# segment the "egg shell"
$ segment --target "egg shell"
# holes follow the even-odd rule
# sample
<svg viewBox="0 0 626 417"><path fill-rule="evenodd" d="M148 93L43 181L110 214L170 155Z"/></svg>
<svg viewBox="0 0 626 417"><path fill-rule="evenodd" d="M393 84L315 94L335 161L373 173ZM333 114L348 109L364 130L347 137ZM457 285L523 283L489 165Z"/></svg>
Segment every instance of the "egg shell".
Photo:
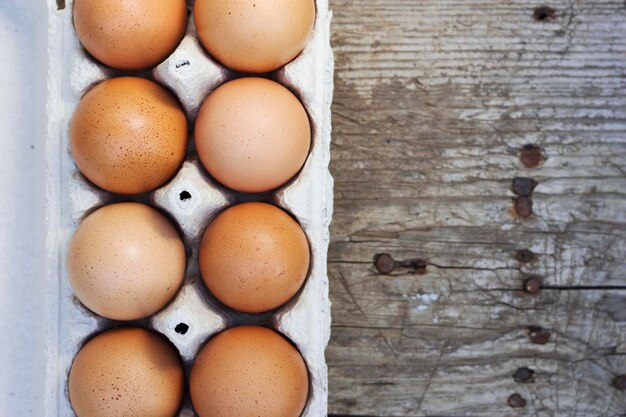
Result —
<svg viewBox="0 0 626 417"><path fill-rule="evenodd" d="M186 260L184 245L176 229L168 219L155 209L143 204L129 202L107 205L97 210L85 218L76 231L68 247L67 265L69 281L78 299L88 308L101 316L118 320L133 320L145 317L162 309L174 296L183 282Z"/></svg>
<svg viewBox="0 0 626 417"><path fill-rule="evenodd" d="M69 130L71 152L81 172L91 181L103 189L116 193L127 194L143 193L155 189L169 180L182 164L186 152L188 129L185 115L176 99L165 89L152 81L135 77L120 77L107 80L93 87L80 101L74 113Z"/></svg>
<svg viewBox="0 0 626 417"><path fill-rule="evenodd" d="M185 0L75 0L73 13L75 26L79 39L87 51L100 61L114 68L131 70L148 68L158 64L171 54L184 36L187 23L187 9Z"/></svg>
<svg viewBox="0 0 626 417"><path fill-rule="evenodd" d="M226 416L249 417L298 417L302 413L308 394L308 378L306 366L300 353L282 336L267 328L255 326L243 326L229 329L212 338L199 353L193 365L190 378L190 390L192 402L199 417L217 417Z"/></svg>
<svg viewBox="0 0 626 417"><path fill-rule="evenodd" d="M181 361L175 349L163 337L142 328L127 327L110 330L99 334L89 341L79 352L72 365L68 381L70 401L77 417L174 417L180 407L184 392L184 374Z"/></svg>
<svg viewBox="0 0 626 417"><path fill-rule="evenodd" d="M315 0L196 0L194 7L194 19L199 38L204 46L213 57L228 67L238 71L254 73L260 73L272 71L290 62L303 50L312 30L315 19Z"/></svg>
<svg viewBox="0 0 626 417"><path fill-rule="evenodd" d="M237 79L224 84L210 94L200 109L195 125L195 141L198 154L207 171L219 182L234 190L246 192L263 192L272 190L284 184L297 174L307 158L311 142L311 128L306 111L298 99L286 88L275 82L261 78L252 77Z"/></svg>
<svg viewBox="0 0 626 417"><path fill-rule="evenodd" d="M226 210L216 217L208 226L201 241L199 255L200 270L205 283L213 295L226 305L236 310L252 313L257 313L272 310L282 305L294 296L303 284L308 272L310 260L309 246L306 236L296 221L280 208L264 203L253 202L236 205Z"/></svg>

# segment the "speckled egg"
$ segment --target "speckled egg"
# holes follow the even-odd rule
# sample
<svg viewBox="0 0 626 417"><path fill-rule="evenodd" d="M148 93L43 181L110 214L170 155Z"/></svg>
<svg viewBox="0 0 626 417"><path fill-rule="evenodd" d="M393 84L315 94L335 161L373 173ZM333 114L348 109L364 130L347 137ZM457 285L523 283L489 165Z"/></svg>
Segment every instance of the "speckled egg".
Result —
<svg viewBox="0 0 626 417"><path fill-rule="evenodd" d="M99 334L87 343L79 352L75 358L69 374L69 395L71 404L78 417L174 417L180 407L184 392L184 375L181 361L175 349L162 337L150 331L140 328L127 327L110 330Z"/></svg>
<svg viewBox="0 0 626 417"><path fill-rule="evenodd" d="M212 338L202 349L197 356L192 369L190 379L190 390L192 402L199 417L219 417L226 416L249 417L298 417L302 413L308 394L308 377L306 365L301 355L284 337L269 329L256 326L243 326L227 330Z"/></svg>
<svg viewBox="0 0 626 417"><path fill-rule="evenodd" d="M185 157L188 133L186 117L177 100L166 90L154 82L136 77L121 77L107 80L90 89L79 103L72 118L69 131L71 152L81 172L96 185L108 191L123 194L133 194L147 192L162 185L175 175Z"/></svg>
<svg viewBox="0 0 626 417"><path fill-rule="evenodd" d="M185 249L177 230L165 216L155 209L143 204L128 202L108 205L98 209L83 220L70 241L67 257L68 278L77 298L89 309L104 317L117 320L134 320L153 314L161 309L172 299L183 282L186 263Z"/></svg>
<svg viewBox="0 0 626 417"><path fill-rule="evenodd" d="M199 253L199 261L202 278L212 294L224 304L236 310L252 313L257 313L272 310L282 305L294 296L303 284L307 276L310 260L310 253L307 239L299 224L280 208L264 203L252 202L235 205L221 213L209 224L202 238Z"/></svg>
<svg viewBox="0 0 626 417"><path fill-rule="evenodd" d="M76 31L80 41L88 52L101 62L115 68L131 70L151 67L161 62L175 50L184 35L187 23L187 10L185 0L75 0L73 14Z"/></svg>
<svg viewBox="0 0 626 417"><path fill-rule="evenodd" d="M311 142L311 129L306 111L296 96L283 86L267 79L253 77L237 79L224 84L210 94L201 107L195 125L195 141L198 154L203 165L216 180L234 190L246 192L264 192L272 190L283 185L296 175L306 160Z"/></svg>
<svg viewBox="0 0 626 417"><path fill-rule="evenodd" d="M304 48L312 30L315 18L315 7L314 0L195 0L194 17L198 35L203 45L212 56L225 65L237 71L256 73L268 72L280 68L295 58Z"/></svg>

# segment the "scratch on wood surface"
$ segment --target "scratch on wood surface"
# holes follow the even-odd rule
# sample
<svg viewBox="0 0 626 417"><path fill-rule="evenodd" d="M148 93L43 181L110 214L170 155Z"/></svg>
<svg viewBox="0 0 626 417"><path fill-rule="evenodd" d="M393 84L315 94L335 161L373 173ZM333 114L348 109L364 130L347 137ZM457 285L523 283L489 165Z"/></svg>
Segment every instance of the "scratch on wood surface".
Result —
<svg viewBox="0 0 626 417"><path fill-rule="evenodd" d="M424 399L431 385L439 367L442 358L448 345L449 341L450 340L446 340L446 341L440 350L439 355L431 373L429 379L419 400L417 408L419 410Z"/></svg>
<svg viewBox="0 0 626 417"><path fill-rule="evenodd" d="M350 296L351 300L365 319L370 325L369 320L367 314L362 308L354 295L350 289L344 277L340 273L339 275L340 281L346 291ZM382 329L378 329L379 334L383 339L391 352L393 356L397 356L394 349L388 340L383 334Z"/></svg>

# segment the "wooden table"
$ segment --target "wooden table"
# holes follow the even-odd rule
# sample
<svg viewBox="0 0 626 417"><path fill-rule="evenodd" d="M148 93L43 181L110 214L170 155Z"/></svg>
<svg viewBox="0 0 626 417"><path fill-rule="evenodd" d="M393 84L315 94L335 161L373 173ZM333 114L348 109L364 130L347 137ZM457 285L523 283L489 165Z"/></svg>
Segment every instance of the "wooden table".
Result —
<svg viewBox="0 0 626 417"><path fill-rule="evenodd" d="M336 87L333 115L334 129L331 170L335 179L335 207L329 268L334 330L328 351L331 414L373 416L541 416L586 417L626 415L626 391L616 389L626 371L626 6L623 0L554 0L549 2L500 0L334 0L333 44L336 57ZM373 264L374 256L385 252L394 258L379 258L380 273Z"/></svg>

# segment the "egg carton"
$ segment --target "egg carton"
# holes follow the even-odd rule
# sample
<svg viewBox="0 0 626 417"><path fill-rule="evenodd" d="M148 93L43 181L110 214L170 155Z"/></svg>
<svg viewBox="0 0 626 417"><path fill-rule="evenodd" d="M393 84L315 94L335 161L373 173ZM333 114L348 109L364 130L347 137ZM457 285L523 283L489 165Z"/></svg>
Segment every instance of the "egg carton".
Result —
<svg viewBox="0 0 626 417"><path fill-rule="evenodd" d="M79 44L72 23L72 1L67 1L63 9L57 9L59 2L48 0L49 25L48 32L49 48L47 170L50 181L48 188L47 283L47 310L49 315L45 416L74 417L67 392L67 378L74 356L90 337L105 329L121 324L97 316L88 310L76 299L69 285L65 263L68 243L81 220L98 207L117 201L139 201L153 205L169 215L179 225L188 255L185 282L172 302L152 317L131 323L152 329L165 335L179 350L188 374L196 353L211 336L233 325L246 324L268 325L288 337L298 348L307 364L310 380L310 391L303 417L318 417L327 415L327 369L323 353L330 336L330 307L326 264L329 239L329 225L332 214L332 178L328 170L331 132L330 113L333 85L333 58L329 40L331 13L327 0L316 0L317 13L314 29L305 49L294 61L271 74L271 78L292 90L302 101L309 114L313 131L311 151L303 168L294 180L272 194L246 195L228 190L211 179L191 150L180 170L170 182L151 193L127 198L109 194L89 183L78 170L69 152L68 139L69 122L81 96L95 83L121 74L94 61ZM273 312L256 315L239 313L224 307L209 294L200 277L198 263L198 248L202 232L215 215L234 203L258 199L271 202L290 212L298 219L308 238L312 256L309 276L301 291L284 306ZM211 91L238 75L214 61L198 42L191 13L186 35L175 51L155 69L138 74L156 80L177 95L192 125L200 105ZM178 416L190 417L195 415L188 394Z"/></svg>

